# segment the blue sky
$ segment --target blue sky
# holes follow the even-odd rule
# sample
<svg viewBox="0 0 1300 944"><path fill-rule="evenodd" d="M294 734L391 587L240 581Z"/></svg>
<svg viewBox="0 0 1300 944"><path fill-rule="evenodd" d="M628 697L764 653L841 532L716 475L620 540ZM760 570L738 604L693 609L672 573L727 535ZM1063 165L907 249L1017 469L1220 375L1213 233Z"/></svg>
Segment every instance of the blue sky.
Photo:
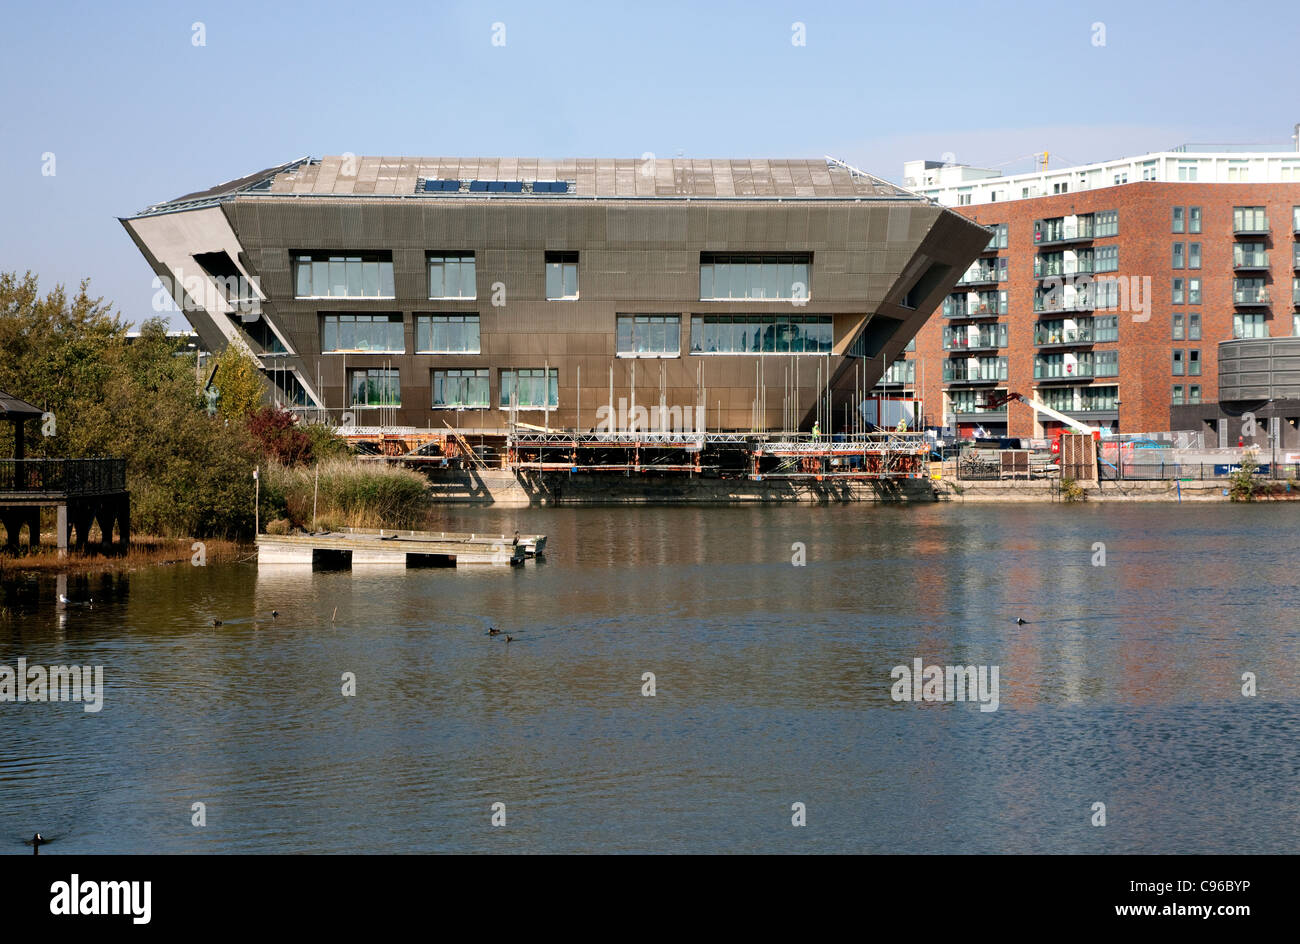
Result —
<svg viewBox="0 0 1300 944"><path fill-rule="evenodd" d="M257 3L204 1L180 3L30 3L5 9L0 42L0 270L34 270L46 287L86 278L132 322L151 315L151 272L117 220L145 206L303 155L354 154L575 156L816 157L829 153L896 181L905 159L951 155L958 161L1017 172L1033 169L1026 155L1048 149L1056 164L1088 162L1190 142L1265 142L1287 147L1300 107L1295 97L1300 6L1285 0L1260 0L1246 8L1205 2L771 3ZM794 23L806 25L806 46L792 44ZM494 23L505 24L505 46L492 45ZM46 152L55 154L55 176L41 174ZM206 45L193 44L195 22L203 23ZM1094 45L1095 22L1105 26L1105 46Z"/></svg>

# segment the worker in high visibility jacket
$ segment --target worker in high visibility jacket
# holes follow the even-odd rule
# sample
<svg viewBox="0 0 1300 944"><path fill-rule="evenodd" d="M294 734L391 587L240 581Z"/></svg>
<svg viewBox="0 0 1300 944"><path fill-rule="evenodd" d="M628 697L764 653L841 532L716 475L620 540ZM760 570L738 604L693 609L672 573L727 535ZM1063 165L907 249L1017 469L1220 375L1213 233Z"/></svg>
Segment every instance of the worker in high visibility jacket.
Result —
<svg viewBox="0 0 1300 944"><path fill-rule="evenodd" d="M814 441L819 440L820 436L820 426L818 421L815 421L812 430L812 436Z"/></svg>

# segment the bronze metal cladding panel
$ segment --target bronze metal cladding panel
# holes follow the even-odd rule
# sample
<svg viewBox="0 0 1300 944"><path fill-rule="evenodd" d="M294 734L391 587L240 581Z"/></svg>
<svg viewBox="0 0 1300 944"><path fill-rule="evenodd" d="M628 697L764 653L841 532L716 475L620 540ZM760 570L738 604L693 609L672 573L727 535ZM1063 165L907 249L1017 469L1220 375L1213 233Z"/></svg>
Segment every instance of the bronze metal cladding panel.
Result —
<svg viewBox="0 0 1300 944"><path fill-rule="evenodd" d="M705 403L708 426L747 430L755 423L754 400L767 406L757 421L770 429L780 425L787 389L792 412L806 425L816 403L818 366L828 371L837 411L856 385L869 389L987 242L987 231L957 214L915 199L777 200L592 199L453 195L384 199L386 177L403 180L416 172L410 158L361 159L351 179L373 187L374 196L244 195L224 205L243 250L241 262L257 275L268 298L266 311L298 356L285 359L316 384L328 409L347 408L347 370L386 366L400 371L401 407L389 417L401 425L439 428L458 419L452 411L433 409L430 390L433 370L488 368L492 409L467 411L459 425L502 427L507 415L498 407L501 369L550 367L558 373L559 405L549 415L550 425L592 427L613 381L613 396L650 404L687 407ZM711 314L791 314L835 316L834 355L691 355L691 318ZM809 253L812 259L808 302L700 300L700 258L703 253ZM292 251L389 251L393 259L395 299L304 299L293 294ZM838 180L803 162L676 162L669 169L691 173L694 187L754 192L828 189ZM405 322L405 351L399 354L322 354L321 316L333 312L400 312ZM616 355L616 316L621 313L673 314L680 318L680 353L667 358ZM424 313L474 312L480 316L480 354L415 354L415 319ZM657 173L640 182L638 162L540 162L536 173L591 177L591 185L653 194L666 180ZM426 257L439 252L476 254L476 299L430 299ZM546 256L553 252L578 253L579 298L546 299ZM441 167L421 158L421 175L474 176L482 167ZM319 190L325 177L344 168L322 163L312 184ZM523 411L521 419L541 423L543 412ZM858 339L867 357L845 356Z"/></svg>

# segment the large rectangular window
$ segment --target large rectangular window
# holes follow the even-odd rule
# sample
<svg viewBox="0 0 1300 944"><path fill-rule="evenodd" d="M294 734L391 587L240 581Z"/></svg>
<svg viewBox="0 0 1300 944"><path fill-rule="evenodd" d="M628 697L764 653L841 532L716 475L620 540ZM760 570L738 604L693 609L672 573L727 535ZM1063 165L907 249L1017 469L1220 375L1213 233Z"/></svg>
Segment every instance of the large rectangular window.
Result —
<svg viewBox="0 0 1300 944"><path fill-rule="evenodd" d="M379 368L349 370L349 402L352 407L393 407L400 406L400 390L399 371L395 369Z"/></svg>
<svg viewBox="0 0 1300 944"><path fill-rule="evenodd" d="M1187 267L1190 269L1201 269L1201 242L1188 242L1188 263Z"/></svg>
<svg viewBox="0 0 1300 944"><path fill-rule="evenodd" d="M1176 376L1182 376L1185 372L1185 360L1184 351L1180 349L1174 349L1172 352L1172 374Z"/></svg>
<svg viewBox="0 0 1300 944"><path fill-rule="evenodd" d="M463 353L480 354L480 316L475 313L462 314L453 313L434 315L416 315L416 353Z"/></svg>
<svg viewBox="0 0 1300 944"><path fill-rule="evenodd" d="M1118 257L1119 247L1114 245L1096 247L1094 254L1094 270L1098 273L1118 271L1119 267Z"/></svg>
<svg viewBox="0 0 1300 944"><path fill-rule="evenodd" d="M1172 232L1178 234L1184 233L1186 224L1185 207L1175 205L1172 209Z"/></svg>
<svg viewBox="0 0 1300 944"><path fill-rule="evenodd" d="M1185 317L1183 313L1179 312L1172 315L1172 340L1185 340Z"/></svg>
<svg viewBox="0 0 1300 944"><path fill-rule="evenodd" d="M691 320L691 354L813 354L828 353L832 350L833 336L832 318L828 315L694 315Z"/></svg>
<svg viewBox="0 0 1300 944"><path fill-rule="evenodd" d="M990 225L993 231L986 249L991 251L993 250L1004 249L1008 247L1008 223L999 223Z"/></svg>
<svg viewBox="0 0 1300 944"><path fill-rule="evenodd" d="M1187 362L1188 374L1192 376L1199 376L1201 373L1200 349L1189 349Z"/></svg>
<svg viewBox="0 0 1300 944"><path fill-rule="evenodd" d="M1107 210L1094 213L1094 236L1099 237L1117 236L1118 232L1118 210Z"/></svg>
<svg viewBox="0 0 1300 944"><path fill-rule="evenodd" d="M430 299L446 299L451 298L472 299L476 298L476 275L475 258L473 253L440 253L427 256Z"/></svg>
<svg viewBox="0 0 1300 944"><path fill-rule="evenodd" d="M404 353L405 347L403 318L402 314L377 314L327 313L322 315L322 353Z"/></svg>
<svg viewBox="0 0 1300 944"><path fill-rule="evenodd" d="M546 281L546 299L551 300L573 300L579 297L578 265L579 259L578 252L546 252L545 257Z"/></svg>
<svg viewBox="0 0 1300 944"><path fill-rule="evenodd" d="M1118 350L1102 350L1093 353L1094 375L1098 377L1109 377L1118 376Z"/></svg>
<svg viewBox="0 0 1300 944"><path fill-rule="evenodd" d="M1200 278L1190 278L1187 283L1187 299L1189 304L1199 305L1201 302L1201 282Z"/></svg>
<svg viewBox="0 0 1300 944"><path fill-rule="evenodd" d="M489 371L485 369L463 369L459 370L433 370L432 375L432 407L438 409L486 408L490 406L489 389Z"/></svg>
<svg viewBox="0 0 1300 944"><path fill-rule="evenodd" d="M676 356L680 355L680 316L676 314L618 314L617 319L617 353L621 356L642 356L653 357Z"/></svg>
<svg viewBox="0 0 1300 944"><path fill-rule="evenodd" d="M1172 304L1183 304L1185 300L1185 279L1176 277L1172 279Z"/></svg>
<svg viewBox="0 0 1300 944"><path fill-rule="evenodd" d="M1194 234L1198 234L1202 232L1202 208L1198 206L1189 207L1188 224L1188 232Z"/></svg>
<svg viewBox="0 0 1300 944"><path fill-rule="evenodd" d="M548 377L545 368L525 368L521 369L500 369L499 404L502 409L512 407L512 397L517 397L516 406L521 409L541 409L558 407L558 368L550 368Z"/></svg>
<svg viewBox="0 0 1300 944"><path fill-rule="evenodd" d="M1184 242L1174 242L1172 245L1172 267L1176 269L1181 269L1185 267L1184 246Z"/></svg>
<svg viewBox="0 0 1300 944"><path fill-rule="evenodd" d="M1201 340L1201 316L1199 312L1188 312L1188 340Z"/></svg>
<svg viewBox="0 0 1300 944"><path fill-rule="evenodd" d="M753 255L702 253L700 264L700 300L744 299L757 300L805 299L810 297L810 275L811 257L807 254Z"/></svg>
<svg viewBox="0 0 1300 944"><path fill-rule="evenodd" d="M390 252L357 253L310 252L294 252L294 270L295 296L299 298L362 298L369 297L394 298L393 265Z"/></svg>
<svg viewBox="0 0 1300 944"><path fill-rule="evenodd" d="M1093 333L1095 342L1109 342L1118 340L1118 315L1101 315L1093 317Z"/></svg>

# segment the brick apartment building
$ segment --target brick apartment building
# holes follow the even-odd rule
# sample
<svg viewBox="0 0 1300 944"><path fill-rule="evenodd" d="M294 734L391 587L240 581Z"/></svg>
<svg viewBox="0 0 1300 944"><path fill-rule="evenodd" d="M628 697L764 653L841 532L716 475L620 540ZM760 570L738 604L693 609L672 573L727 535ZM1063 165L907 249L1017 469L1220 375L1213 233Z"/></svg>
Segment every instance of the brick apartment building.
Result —
<svg viewBox="0 0 1300 944"><path fill-rule="evenodd" d="M879 392L922 397L929 424L955 428L959 435L1049 436L1061 425L1018 401L989 410L990 396L1010 391L1024 394L1091 425L1126 433L1192 428L1198 421L1212 434L1224 435L1218 404L1220 356L1256 355L1252 339L1300 336L1300 156L1296 151L1190 148L1005 178L995 171L918 161L906 164L903 185L996 230L990 244L886 374ZM1289 420L1293 438L1300 412L1300 352L1291 345L1239 364L1256 387L1241 388L1235 375L1230 388L1248 400L1223 405L1229 416L1259 405Z"/></svg>

